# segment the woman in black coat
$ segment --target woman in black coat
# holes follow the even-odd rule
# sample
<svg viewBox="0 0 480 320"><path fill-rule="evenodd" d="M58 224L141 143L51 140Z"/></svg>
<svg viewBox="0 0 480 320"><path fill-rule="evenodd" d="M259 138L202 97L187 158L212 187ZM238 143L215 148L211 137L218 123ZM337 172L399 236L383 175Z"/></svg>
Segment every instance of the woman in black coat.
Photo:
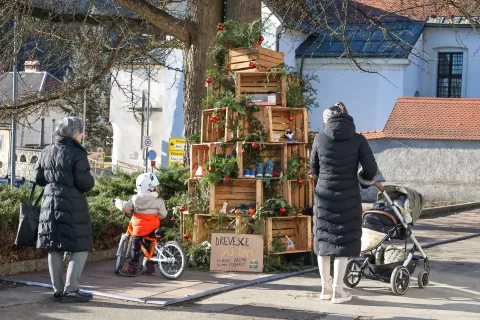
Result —
<svg viewBox="0 0 480 320"><path fill-rule="evenodd" d="M317 255L322 282L321 300L330 300L334 303L341 303L351 300L351 295L343 287L343 281L348 257L360 255L361 246L362 226L362 205L359 184L359 179L368 181L373 184L377 171L377 164L367 141L364 136L356 133L353 117L349 116L344 104L340 102L324 111L324 132L316 137L312 147L311 160L311 167L318 180L315 190L314 207L314 248ZM335 256L333 286L330 274L330 258ZM360 163L363 170L357 175Z"/></svg>
<svg viewBox="0 0 480 320"><path fill-rule="evenodd" d="M85 193L91 190L94 186L94 179L90 172L87 152L80 143L83 137L83 120L75 117L69 117L59 121L55 132L56 138L55 143L45 148L42 153L35 170L35 182L45 189L39 222L37 247L49 249L48 259L50 275L54 289L54 298L58 301L88 301L92 299L92 295L79 291L78 286L79 278L81 274L89 252L93 247L92 230L87 199ZM72 253L68 266L66 284L63 279L63 259L65 251Z"/></svg>

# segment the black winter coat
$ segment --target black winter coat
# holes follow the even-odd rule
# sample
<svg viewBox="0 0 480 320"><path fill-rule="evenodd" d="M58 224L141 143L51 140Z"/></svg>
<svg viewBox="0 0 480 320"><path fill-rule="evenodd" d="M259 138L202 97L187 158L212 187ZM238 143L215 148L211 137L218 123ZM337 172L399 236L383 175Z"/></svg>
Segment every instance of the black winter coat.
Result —
<svg viewBox="0 0 480 320"><path fill-rule="evenodd" d="M87 199L85 193L91 190L94 186L94 179L90 172L90 168L87 153L80 143L71 138L57 137L56 143L44 148L35 170L35 180L38 185L45 187L44 195L39 222L37 247L58 251L77 252L90 251L93 247L92 231Z"/></svg>
<svg viewBox="0 0 480 320"><path fill-rule="evenodd" d="M357 174L360 162L363 168L363 178L368 181L375 178L377 171L377 165L372 152L365 137L356 133L353 117L342 114L335 114L329 120L323 133L318 135L313 143L310 163L314 174L318 176L318 181L315 189L314 210L314 248L316 253L322 256L352 257L360 255L362 230L362 209L359 182Z"/></svg>

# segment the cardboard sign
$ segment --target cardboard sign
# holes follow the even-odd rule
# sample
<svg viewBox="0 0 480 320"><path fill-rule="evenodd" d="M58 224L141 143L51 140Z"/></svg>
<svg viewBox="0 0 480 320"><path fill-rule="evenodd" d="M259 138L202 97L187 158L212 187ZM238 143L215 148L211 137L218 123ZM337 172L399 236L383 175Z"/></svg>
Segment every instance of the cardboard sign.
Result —
<svg viewBox="0 0 480 320"><path fill-rule="evenodd" d="M263 259L264 243L263 236L259 235L243 234L212 234L211 251L211 256L210 271L257 272L263 272Z"/></svg>

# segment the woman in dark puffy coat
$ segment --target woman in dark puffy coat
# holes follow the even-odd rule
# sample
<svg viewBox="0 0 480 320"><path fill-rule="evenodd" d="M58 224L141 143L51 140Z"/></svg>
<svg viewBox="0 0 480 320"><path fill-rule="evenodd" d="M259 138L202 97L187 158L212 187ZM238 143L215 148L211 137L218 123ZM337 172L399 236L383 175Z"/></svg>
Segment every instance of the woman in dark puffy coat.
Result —
<svg viewBox="0 0 480 320"><path fill-rule="evenodd" d="M344 104L340 102L334 106L324 111L323 118L325 130L315 138L312 148L311 159L311 167L318 180L315 190L314 207L314 249L317 254L322 284L322 292L320 298L324 300L330 300L334 303L341 303L351 300L352 295L342 287L348 257L360 255L362 233L361 224L362 205L359 184L359 179L364 183L368 182L373 184L377 171L377 165L368 143L364 136L356 133L353 117L349 116ZM330 275L331 257L335 257L333 285ZM359 163L362 167L362 171L358 172Z"/></svg>
<svg viewBox="0 0 480 320"><path fill-rule="evenodd" d="M80 143L83 136L83 122L81 118L69 117L59 121L55 132L56 138L55 143L45 148L42 153L35 170L35 180L37 184L45 188L38 229L38 238L37 247L49 249L48 257L49 269L54 290L54 296L56 300L85 302L92 299L91 295L78 290L78 282L89 252L93 248L92 231L87 199L85 193L91 190L94 186L94 179L90 172L87 152ZM66 284L63 279L63 259L65 251L72 253L68 266Z"/></svg>

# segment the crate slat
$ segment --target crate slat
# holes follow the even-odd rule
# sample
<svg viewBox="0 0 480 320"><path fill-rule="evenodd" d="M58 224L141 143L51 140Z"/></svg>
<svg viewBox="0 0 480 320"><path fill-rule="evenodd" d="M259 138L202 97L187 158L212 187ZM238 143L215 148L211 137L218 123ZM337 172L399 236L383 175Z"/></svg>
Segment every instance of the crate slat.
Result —
<svg viewBox="0 0 480 320"><path fill-rule="evenodd" d="M233 49L229 50L229 63L231 70L235 71L252 70L255 72L263 72L267 71L271 68L279 66L284 63L284 52L278 52L259 46L255 46L250 48L241 48ZM255 68L250 68L250 63L252 60L255 64Z"/></svg>

